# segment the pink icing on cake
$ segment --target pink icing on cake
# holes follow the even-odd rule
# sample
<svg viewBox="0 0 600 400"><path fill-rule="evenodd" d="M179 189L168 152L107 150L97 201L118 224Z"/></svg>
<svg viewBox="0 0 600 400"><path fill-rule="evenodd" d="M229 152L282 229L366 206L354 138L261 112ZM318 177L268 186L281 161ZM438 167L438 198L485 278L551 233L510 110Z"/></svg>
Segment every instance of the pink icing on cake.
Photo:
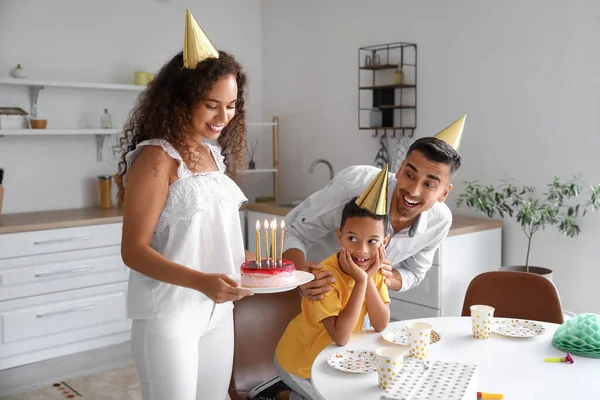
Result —
<svg viewBox="0 0 600 400"><path fill-rule="evenodd" d="M275 268L271 264L267 264L266 260L262 260L262 266L258 267L256 262L254 261L244 263L241 267L241 281L242 287L253 287L257 288L289 286L295 283L295 267L293 262L284 259L282 265L277 264Z"/></svg>

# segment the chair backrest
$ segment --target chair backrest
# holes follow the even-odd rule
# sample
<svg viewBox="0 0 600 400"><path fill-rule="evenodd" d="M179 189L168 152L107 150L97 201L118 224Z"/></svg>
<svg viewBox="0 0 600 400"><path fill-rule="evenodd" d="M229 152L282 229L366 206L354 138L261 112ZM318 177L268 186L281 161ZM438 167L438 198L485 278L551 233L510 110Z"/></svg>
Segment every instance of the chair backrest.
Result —
<svg viewBox="0 0 600 400"><path fill-rule="evenodd" d="M256 294L235 302L234 312L235 336L235 344L233 368L229 392L232 400L244 400L248 398L248 393L256 386L275 376L276 372L273 363L276 347L287 326L292 319L300 313L302 297L298 288L291 291L271 294Z"/></svg>
<svg viewBox="0 0 600 400"><path fill-rule="evenodd" d="M534 320L562 324L564 320L561 302L557 289L551 281L544 277L533 273L510 271L489 271L476 276L470 283L467 289L463 305L462 316L471 316L470 306L477 304L489 305L495 308L494 316L499 317Z"/></svg>

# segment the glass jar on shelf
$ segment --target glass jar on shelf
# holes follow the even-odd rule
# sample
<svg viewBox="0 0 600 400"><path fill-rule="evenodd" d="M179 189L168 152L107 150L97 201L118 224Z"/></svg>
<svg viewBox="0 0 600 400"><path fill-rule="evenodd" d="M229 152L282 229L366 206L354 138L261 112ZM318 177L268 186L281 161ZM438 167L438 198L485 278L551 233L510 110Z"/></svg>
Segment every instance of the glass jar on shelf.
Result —
<svg viewBox="0 0 600 400"><path fill-rule="evenodd" d="M112 118L108 111L108 109L104 109L104 112L101 117L101 128L106 129L111 129L112 127Z"/></svg>

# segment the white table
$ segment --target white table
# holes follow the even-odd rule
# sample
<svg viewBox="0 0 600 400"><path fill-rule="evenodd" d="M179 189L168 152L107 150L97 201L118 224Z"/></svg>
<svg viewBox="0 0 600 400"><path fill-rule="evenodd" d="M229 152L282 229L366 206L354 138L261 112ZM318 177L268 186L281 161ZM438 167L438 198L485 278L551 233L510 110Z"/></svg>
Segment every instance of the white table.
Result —
<svg viewBox="0 0 600 400"><path fill-rule="evenodd" d="M600 359L575 356L575 364L559 363L546 363L543 359L551 357L564 357L565 353L554 348L551 343L552 337L559 325L542 322L546 330L545 334L531 338L511 338L494 334L490 340L478 340L471 337L471 317L444 317L413 320L427 322L440 334L442 340L430 346L430 359L479 365L478 391L504 394L505 400L534 399L544 400L551 399L600 399ZM314 362L311 373L313 386L323 400L345 400L349 399L378 400L384 392L378 386L377 373L364 374L346 373L330 367L327 362L328 356L337 352L350 349L359 350L374 350L379 347L396 345L383 339L382 334L369 329L353 335L349 343L343 347L332 345L323 350ZM404 326L408 321L391 322L386 330Z"/></svg>

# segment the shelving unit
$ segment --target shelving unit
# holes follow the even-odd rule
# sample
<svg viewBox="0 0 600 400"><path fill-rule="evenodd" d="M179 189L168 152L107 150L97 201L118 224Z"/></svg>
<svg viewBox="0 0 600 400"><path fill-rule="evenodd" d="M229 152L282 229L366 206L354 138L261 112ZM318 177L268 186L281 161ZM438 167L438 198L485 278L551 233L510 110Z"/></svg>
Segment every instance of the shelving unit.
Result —
<svg viewBox="0 0 600 400"><path fill-rule="evenodd" d="M83 89L106 90L136 92L142 92L147 86L124 84L86 82L77 82L44 80L28 79L0 78L0 85L5 85L26 87L30 90L31 108L30 114L33 119L37 116L37 107L40 91L46 88L66 88ZM122 131L119 129L84 129L14 129L4 130L0 129L0 137L12 135L19 136L32 136L36 135L40 136L55 135L96 135L96 141L97 161L102 161L102 152L103 146L106 136L117 134Z"/></svg>
<svg viewBox="0 0 600 400"><path fill-rule="evenodd" d="M273 174L273 196L276 202L280 199L280 153L279 149L280 145L280 124L278 116L274 116L271 122L247 122L247 128L256 127L272 127L272 140L273 162L273 168L247 169L236 171L236 174L242 175L251 174Z"/></svg>
<svg viewBox="0 0 600 400"><path fill-rule="evenodd" d="M0 78L0 85L20 86L29 88L31 97L31 116L35 117L37 113L37 104L40 91L45 88L66 88L139 92L143 91L147 86L107 83L82 82L5 78ZM106 136L121 134L122 129L80 128L67 128L65 129L0 129L0 138L7 136L20 136L83 135L95 135L96 139L97 161L102 161L102 150ZM250 174L273 173L273 191L275 198L279 199L279 118L274 116L271 122L248 122L247 127L272 127L273 143L273 168L249 169L237 172L241 174Z"/></svg>
<svg viewBox="0 0 600 400"><path fill-rule="evenodd" d="M396 136L397 131L406 136L412 137L417 126L417 45L412 43L397 42L359 48L358 55L359 74L358 83L358 122L359 130L374 130L373 138L381 131L385 137L388 130L392 132L392 137ZM374 113L381 113L381 125L372 126L370 116ZM404 79L400 82L394 83L394 74L397 70L402 72Z"/></svg>

